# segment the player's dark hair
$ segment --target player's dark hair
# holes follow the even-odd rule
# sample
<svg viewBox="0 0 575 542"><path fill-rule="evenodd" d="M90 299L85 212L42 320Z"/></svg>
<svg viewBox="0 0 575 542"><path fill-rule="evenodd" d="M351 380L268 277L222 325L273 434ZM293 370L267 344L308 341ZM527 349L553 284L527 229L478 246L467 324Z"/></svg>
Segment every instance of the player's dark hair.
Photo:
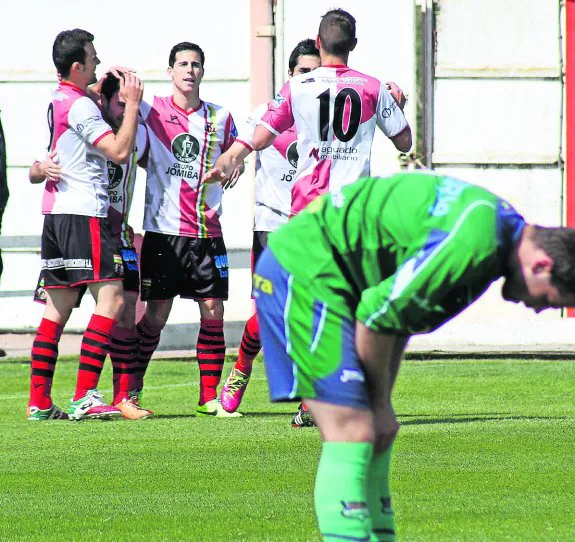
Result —
<svg viewBox="0 0 575 542"><path fill-rule="evenodd" d="M72 65L76 62L83 64L86 62L86 53L84 48L86 43L93 42L94 38L93 34L81 29L65 30L59 33L54 41L52 55L54 64L59 74L65 78L69 76Z"/></svg>
<svg viewBox="0 0 575 542"><path fill-rule="evenodd" d="M289 60L288 66L290 72L293 72L301 56L308 55L319 56L319 51L317 48L313 39L304 39L297 44L290 55Z"/></svg>
<svg viewBox="0 0 575 542"><path fill-rule="evenodd" d="M180 42L173 47L170 53L169 60L169 66L173 67L175 62L176 54L183 51L190 51L197 52L200 56L202 69L204 66L205 60L205 56L203 51L200 46L194 43L188 42Z"/></svg>
<svg viewBox="0 0 575 542"><path fill-rule="evenodd" d="M101 89L102 94L107 100L109 102L114 94L119 91L120 87L120 79L110 72L108 72L102 84ZM118 73L123 77L123 73L119 72Z"/></svg>
<svg viewBox="0 0 575 542"><path fill-rule="evenodd" d="M575 293L575 229L563 227L544 227L535 225L532 240L539 248L543 249L546 253L553 261L553 267L551 273L551 281L561 292L568 293Z"/></svg>
<svg viewBox="0 0 575 542"><path fill-rule="evenodd" d="M335 9L327 12L322 18L319 28L319 35L321 42L322 48L329 54L340 56L347 54L354 48L356 41L356 20L351 14L341 9Z"/></svg>

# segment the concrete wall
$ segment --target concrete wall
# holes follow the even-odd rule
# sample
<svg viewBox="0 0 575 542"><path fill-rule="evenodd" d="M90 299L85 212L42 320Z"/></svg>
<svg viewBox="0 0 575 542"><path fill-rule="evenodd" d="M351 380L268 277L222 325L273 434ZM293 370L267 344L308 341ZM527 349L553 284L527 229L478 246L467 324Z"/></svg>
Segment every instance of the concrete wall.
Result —
<svg viewBox="0 0 575 542"><path fill-rule="evenodd" d="M357 19L358 45L350 58L350 66L385 80L395 80L408 95L407 117L416 132L416 43L424 39L415 32L415 17L424 5L435 9L435 46L432 108L432 163L436 168L488 188L510 200L530 220L552 225L561 223L563 215L563 173L559 160L563 144L563 87L561 79L560 16L558 0L483 0L402 1L347 0L336 3L325 0L276 0L275 89L287 78L287 58L298 40L315 36L321 15L335 5L349 10ZM172 17L163 15L160 24L152 13L128 3L100 0L97 10L84 2L31 0L13 4L2 16L0 72L0 107L7 140L11 197L4 220L2 242L17 236L38 236L41 232L40 204L42 188L28 184L27 169L38 152L49 92L56 78L50 55L54 36L65 28L84 27L96 35L95 45L102 63L100 74L113 63L134 67L146 82L145 98L170 92L170 84L165 72L169 50L177 42L187 40L199 43L206 52L206 73L202 88L202 98L227 106L239 124L249 115L254 95L261 95L261 66L253 65L253 49L263 45L252 37L262 30L253 27L254 9L266 9L266 3L261 0L214 0L208 5L190 1L188 13L174 9ZM514 339L524 336L533 342L542 341L547 328L540 323L559 319L559 310L534 318L525 309L499 301L499 285L494 285L487 295L461 317L430 336L417 338L414 343L431 347L439 343L480 345L508 342L510 328ZM30 302L29 291L34 288L40 260L37 254L5 252L5 274L0 285L0 329L34 329L41 315L41 308ZM227 247L246 250L251 244L253 199L252 180L249 171L234 190L225 194L223 224ZM250 315L250 274L245 262L231 272L230 299L226 306L231 344L237 339L242 323ZM198 311L193 302L176 300L163 345L181 348L194 342ZM398 169L397 152L381 133L377 135L373 149L373 173L383 175ZM131 222L137 231L141 229L144 174L139 175ZM68 329L82 330L94 305L87 296L80 310L75 311Z"/></svg>

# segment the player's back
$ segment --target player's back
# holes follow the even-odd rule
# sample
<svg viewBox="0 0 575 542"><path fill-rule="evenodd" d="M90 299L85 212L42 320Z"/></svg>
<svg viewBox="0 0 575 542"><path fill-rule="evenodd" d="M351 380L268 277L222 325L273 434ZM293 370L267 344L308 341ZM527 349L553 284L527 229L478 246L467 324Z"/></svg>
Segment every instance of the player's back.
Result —
<svg viewBox="0 0 575 542"><path fill-rule="evenodd" d="M46 181L42 206L43 214L69 214L105 217L108 209L108 196L107 191L108 179L105 155L96 148L97 142L112 131L110 127L103 119L100 111L95 103L80 89L71 84L63 82L55 92L48 109L49 142L47 152L55 151L62 170L58 182Z"/></svg>
<svg viewBox="0 0 575 542"><path fill-rule="evenodd" d="M338 190L361 177L370 175L371 150L376 124L390 138L402 131L407 125L404 115L388 92L379 80L345 66L323 66L311 72L292 78L276 98L263 119L263 124L278 132L284 131L291 118L297 127L299 161L292 196L292 214L297 213L316 197L329 190Z"/></svg>
<svg viewBox="0 0 575 542"><path fill-rule="evenodd" d="M497 196L481 188L452 178L429 174L405 173L386 178L370 178L362 179L341 191L317 199L302 213L270 237L269 245L278 260L298 281L306 283L320 299L329 298L333 309L356 306L366 289L374 287L398 271L399 267L411 258L415 267L442 244L451 242L453 232L457 232L458 244L464 239L466 254L478 263L494 258L495 265L489 272L497 274L498 247L511 235L501 235L501 223L512 229L523 221L510 206L508 211Z"/></svg>

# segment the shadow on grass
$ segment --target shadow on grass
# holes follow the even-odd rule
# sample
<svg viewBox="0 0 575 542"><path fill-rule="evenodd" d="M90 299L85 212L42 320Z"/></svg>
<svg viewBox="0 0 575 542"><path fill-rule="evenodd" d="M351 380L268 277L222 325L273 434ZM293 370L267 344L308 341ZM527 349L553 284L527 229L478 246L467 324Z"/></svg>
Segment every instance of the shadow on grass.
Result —
<svg viewBox="0 0 575 542"><path fill-rule="evenodd" d="M472 416L462 414L458 414L453 417L433 418L402 420L404 416L398 415L398 420L402 426L414 425L453 424L468 423L492 421L541 420L563 420L568 418L559 416L555 417L529 416L514 416L502 414L503 415L481 416L482 415ZM410 416L415 417L415 415Z"/></svg>

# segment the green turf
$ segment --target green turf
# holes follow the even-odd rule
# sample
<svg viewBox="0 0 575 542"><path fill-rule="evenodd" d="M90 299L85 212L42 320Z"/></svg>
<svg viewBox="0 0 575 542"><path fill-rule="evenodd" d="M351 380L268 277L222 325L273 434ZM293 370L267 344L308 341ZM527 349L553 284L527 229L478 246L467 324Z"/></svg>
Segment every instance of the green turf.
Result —
<svg viewBox="0 0 575 542"><path fill-rule="evenodd" d="M288 422L295 405L270 405L262 365L258 363L243 405L245 418L228 420L196 418L192 415L198 391L197 364L178 361L153 361L147 379L146 405L156 411L157 417L140 422L25 422L29 365L21 362L0 362L0 433L3 437L0 458L0 540L95 540L290 541L319 541L313 512L312 487L320 444L316 429L292 430ZM575 540L575 362L554 361L442 361L405 361L394 398L402 428L394 449L393 492L400 540L428 541L503 540ZM73 386L77 364L69 361L58 365L54 387L55 401L63 407ZM109 396L111 373L106 366L101 388Z"/></svg>

